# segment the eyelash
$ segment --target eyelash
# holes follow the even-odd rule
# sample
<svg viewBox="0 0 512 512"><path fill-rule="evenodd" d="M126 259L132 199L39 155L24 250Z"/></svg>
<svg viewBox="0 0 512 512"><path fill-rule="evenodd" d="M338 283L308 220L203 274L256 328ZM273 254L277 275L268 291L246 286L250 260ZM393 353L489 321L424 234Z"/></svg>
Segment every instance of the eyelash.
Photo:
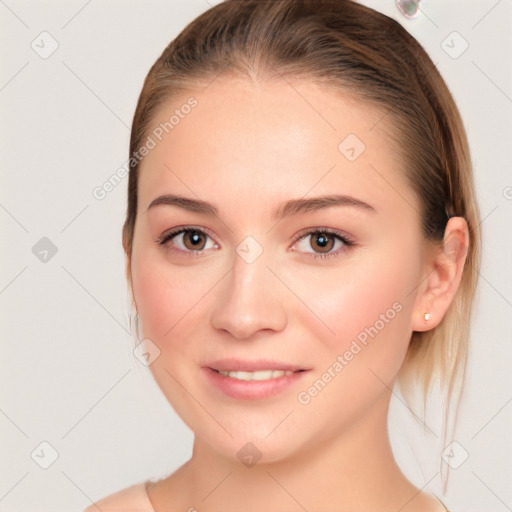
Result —
<svg viewBox="0 0 512 512"><path fill-rule="evenodd" d="M324 253L304 253L308 256L317 259L323 259L331 257L337 257L349 247L353 246L356 243L346 234L330 228L314 227L316 228L310 228L296 235L293 240L294 244L311 234L322 234L331 235L335 237L343 243L345 247L334 252ZM183 252L194 257L200 257L205 250L189 250L185 251L168 246L168 242L178 235L183 233L198 232L208 236L213 240L212 236L202 228L191 226L174 228L170 231L163 233L155 242L169 250Z"/></svg>
<svg viewBox="0 0 512 512"><path fill-rule="evenodd" d="M334 229L319 227L310 228L300 233L294 237L294 244L312 234L321 234L332 235L343 243L345 247L337 250L336 252L322 253L306 253L306 255L315 259L323 259L333 257L337 257L341 255L349 247L353 246L356 243L346 234Z"/></svg>

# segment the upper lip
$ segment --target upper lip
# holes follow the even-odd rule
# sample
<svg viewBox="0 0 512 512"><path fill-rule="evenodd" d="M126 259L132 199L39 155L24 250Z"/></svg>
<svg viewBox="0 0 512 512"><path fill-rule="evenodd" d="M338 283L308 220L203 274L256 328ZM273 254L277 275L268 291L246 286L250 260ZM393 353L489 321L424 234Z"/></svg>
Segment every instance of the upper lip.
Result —
<svg viewBox="0 0 512 512"><path fill-rule="evenodd" d="M206 364L205 366L214 370L221 371L249 371L272 370L280 370L297 372L306 370L306 368L288 363L279 361L262 359L254 360L245 360L231 358L225 359L216 360Z"/></svg>

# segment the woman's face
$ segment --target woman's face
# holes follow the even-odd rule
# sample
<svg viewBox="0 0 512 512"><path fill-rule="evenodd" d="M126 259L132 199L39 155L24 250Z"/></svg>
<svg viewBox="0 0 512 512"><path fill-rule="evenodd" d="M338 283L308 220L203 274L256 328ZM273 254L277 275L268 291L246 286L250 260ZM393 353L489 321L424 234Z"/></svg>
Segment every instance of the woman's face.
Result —
<svg viewBox="0 0 512 512"><path fill-rule="evenodd" d="M414 319L423 314L415 304L418 286L425 276L425 244L421 235L417 200L404 179L401 163L385 135L383 114L330 89L307 82L257 83L221 76L204 90L176 97L161 107L148 133L154 140L140 166L138 208L130 267L133 293L140 318L142 335L161 351L150 367L156 381L173 407L201 441L233 460L241 449L262 454L262 461L275 461L336 438L358 421L361 425L383 415L392 383L404 360ZM218 371L249 372L225 375Z"/></svg>

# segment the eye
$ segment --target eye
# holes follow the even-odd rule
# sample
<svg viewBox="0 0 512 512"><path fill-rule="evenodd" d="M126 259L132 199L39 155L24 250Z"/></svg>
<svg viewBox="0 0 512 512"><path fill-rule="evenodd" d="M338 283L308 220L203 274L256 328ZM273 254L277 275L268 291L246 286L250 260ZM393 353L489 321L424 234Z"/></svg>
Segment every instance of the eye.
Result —
<svg viewBox="0 0 512 512"><path fill-rule="evenodd" d="M314 258L319 258L334 257L339 255L349 247L354 245L354 241L347 235L339 231L326 228L313 228L301 233L296 237L292 250L298 250L305 253ZM181 226L168 231L162 234L156 241L159 245L163 246L172 251L175 251L196 256L202 255L206 250L220 247L209 234L202 229L191 226Z"/></svg>
<svg viewBox="0 0 512 512"><path fill-rule="evenodd" d="M347 247L354 245L354 241L350 239L347 235L338 231L325 228L313 228L305 232L300 233L296 239L298 243L294 244L292 250L297 250L296 247L301 251L306 253L312 257L317 258L335 257L345 251ZM337 250L333 251L336 247Z"/></svg>
<svg viewBox="0 0 512 512"><path fill-rule="evenodd" d="M157 239L157 243L170 249L187 253L200 253L211 248L218 248L218 246L209 235L200 229L192 227L178 227L164 233Z"/></svg>

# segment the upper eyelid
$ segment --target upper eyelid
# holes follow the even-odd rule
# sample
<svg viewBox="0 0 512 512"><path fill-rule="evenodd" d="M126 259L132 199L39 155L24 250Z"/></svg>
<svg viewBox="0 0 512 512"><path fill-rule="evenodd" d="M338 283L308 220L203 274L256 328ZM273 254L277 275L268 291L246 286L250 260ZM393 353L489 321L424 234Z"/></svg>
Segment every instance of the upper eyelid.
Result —
<svg viewBox="0 0 512 512"><path fill-rule="evenodd" d="M299 232L294 238L294 242L295 242L311 234L320 233L325 233L337 237L341 239L345 239L348 241L353 242L353 237L344 231L333 228L321 227L314 227L308 228Z"/></svg>
<svg viewBox="0 0 512 512"><path fill-rule="evenodd" d="M194 231L192 230L198 231L207 235L218 244L215 236L211 231L206 228L198 226L190 225L183 225L181 226L177 226L168 230L164 231L161 235L158 236L157 240L161 240L167 238L172 235L174 237L185 232L190 231Z"/></svg>

